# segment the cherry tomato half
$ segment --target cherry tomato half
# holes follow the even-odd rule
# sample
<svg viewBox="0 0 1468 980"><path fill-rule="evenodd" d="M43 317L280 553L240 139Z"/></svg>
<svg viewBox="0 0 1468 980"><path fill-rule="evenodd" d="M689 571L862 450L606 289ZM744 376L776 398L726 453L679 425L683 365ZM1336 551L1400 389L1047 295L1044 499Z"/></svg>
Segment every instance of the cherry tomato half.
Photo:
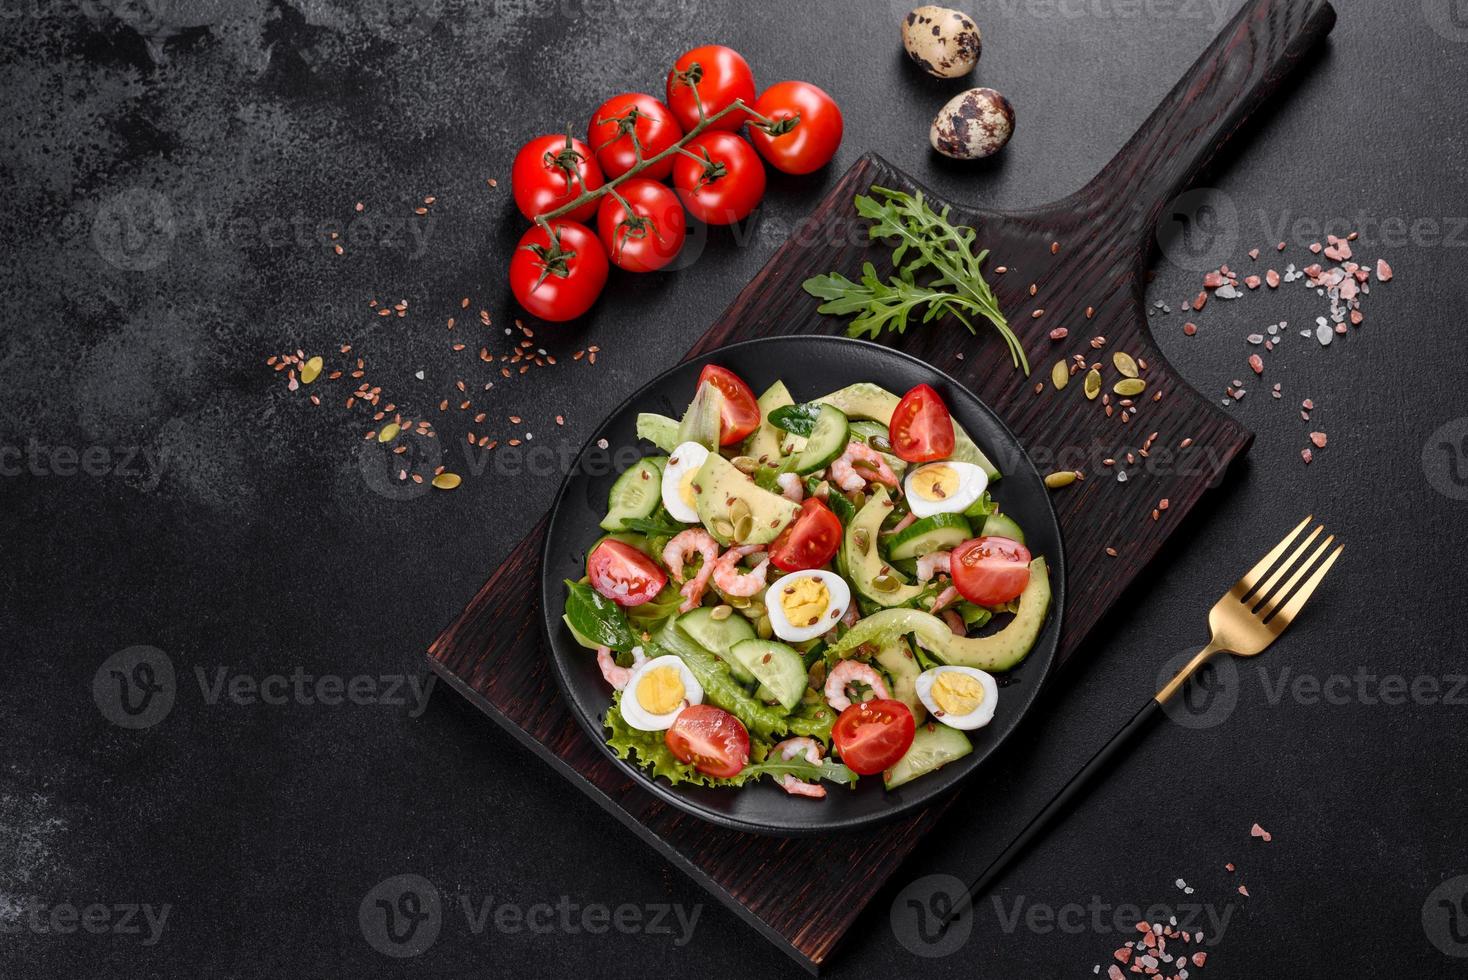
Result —
<svg viewBox="0 0 1468 980"><path fill-rule="evenodd" d="M647 159L675 144L682 137L683 132L668 107L648 94L624 93L607 100L593 113L588 130L588 140L602 172L607 179L614 179L632 169L638 158L633 139L640 145L642 158ZM660 180L668 176L673 166L672 156L641 172L639 176Z"/></svg>
<svg viewBox="0 0 1468 980"><path fill-rule="evenodd" d="M587 559L588 578L595 591L619 605L627 607L641 605L655 598L667 582L667 576L645 553L630 545L612 538L606 538L597 544Z"/></svg>
<svg viewBox="0 0 1468 980"><path fill-rule="evenodd" d="M603 197L597 219L599 236L613 264L624 270L638 273L656 271L671 262L680 252L686 236L686 214L676 194L664 184L640 178L632 178L619 185L616 191L632 210L631 216L616 197L610 194Z"/></svg>
<svg viewBox="0 0 1468 980"><path fill-rule="evenodd" d="M681 762L690 763L699 771L718 778L729 778L738 774L748 762L750 746L749 734L744 725L731 713L710 704L689 705L678 715L665 735L665 744Z"/></svg>
<svg viewBox="0 0 1468 980"><path fill-rule="evenodd" d="M987 536L968 541L953 549L950 558L951 573L954 585L962 597L978 605L989 606L999 605L1015 599L1023 592L1029 581L1031 554L1025 546L1011 539L997 536Z"/></svg>
<svg viewBox="0 0 1468 980"><path fill-rule="evenodd" d="M851 705L842 712L833 726L832 739L844 765L860 775L874 775L896 764L912 744L915 734L915 719L907 705L894 699L876 699Z"/></svg>
<svg viewBox="0 0 1468 980"><path fill-rule="evenodd" d="M796 81L784 81L771 86L762 93L753 107L757 113L778 122L772 131L767 131L762 124L751 123L749 138L761 155L776 169L792 174L808 174L824 166L832 159L842 140L844 123L839 107L825 91L812 84Z"/></svg>
<svg viewBox="0 0 1468 980"><path fill-rule="evenodd" d="M699 384L710 382L723 396L721 416L720 445L729 445L739 442L751 434L760 423L761 415L755 395L748 385L737 375L725 368L711 364L705 366L699 377Z"/></svg>
<svg viewBox="0 0 1468 980"><path fill-rule="evenodd" d="M584 313L594 303L607 281L609 269L606 254L596 236L583 225L558 219L551 222L552 235L548 235L540 225L532 226L522 237L510 262L509 275L511 289L518 302L530 313L544 320L556 322L573 319Z"/></svg>
<svg viewBox="0 0 1468 980"><path fill-rule="evenodd" d="M769 560L785 573L822 567L833 559L841 543L843 529L839 519L821 500L808 496L802 501L800 513L780 534L769 549Z"/></svg>
<svg viewBox="0 0 1468 980"><path fill-rule="evenodd" d="M889 423L889 438L894 454L911 464L943 459L951 455L955 446L955 431L949 410L937 391L927 384L920 384L905 394L894 410Z"/></svg>
<svg viewBox="0 0 1468 980"><path fill-rule="evenodd" d="M603 176L589 147L583 142L565 135L545 135L529 141L518 151L512 166L512 193L520 212L529 220L567 204L583 191L595 190L604 184ZM593 200L564 215L567 220L585 223L596 213L597 202Z"/></svg>
<svg viewBox="0 0 1468 980"><path fill-rule="evenodd" d="M745 140L732 133L714 130L695 137L684 147L698 160L680 152L673 165L673 182L683 203L694 217L713 225L731 224L748 216L763 198L767 177L759 157Z"/></svg>
<svg viewBox="0 0 1468 980"><path fill-rule="evenodd" d="M705 45L690 50L677 59L666 80L667 104L685 132L693 129L701 119L698 107L700 99L705 117L713 115L740 99L748 106L752 106L757 95L751 67L739 53L723 45ZM711 125L712 129L736 132L749 116L743 110L730 113Z"/></svg>

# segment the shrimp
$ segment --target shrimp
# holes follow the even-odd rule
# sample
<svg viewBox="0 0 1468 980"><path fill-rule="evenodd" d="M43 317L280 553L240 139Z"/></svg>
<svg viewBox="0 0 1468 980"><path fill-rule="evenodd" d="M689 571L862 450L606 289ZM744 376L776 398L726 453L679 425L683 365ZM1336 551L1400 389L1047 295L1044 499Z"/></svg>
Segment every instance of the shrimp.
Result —
<svg viewBox="0 0 1468 980"><path fill-rule="evenodd" d="M858 700L886 699L891 696L880 674L869 665L853 660L843 660L832 669L825 683L824 693L829 705L837 712L843 711L852 704L849 688L862 684L872 692L872 698L862 697Z"/></svg>
<svg viewBox="0 0 1468 980"><path fill-rule="evenodd" d="M904 530L917 520L916 515L909 512L892 527L881 534L886 535L894 535Z"/></svg>
<svg viewBox="0 0 1468 980"><path fill-rule="evenodd" d="M960 598L959 593L955 586L950 586L938 594L930 610L932 613L936 614Z"/></svg>
<svg viewBox="0 0 1468 980"><path fill-rule="evenodd" d="M744 545L732 547L721 556L714 565L713 579L720 591L729 596L742 597L753 596L766 586L769 562L767 557L762 560L750 571L740 572L738 562L750 554L764 554L764 545Z"/></svg>
<svg viewBox="0 0 1468 980"><path fill-rule="evenodd" d="M776 476L776 481L781 488L784 496L791 501L798 503L804 499L804 487L799 475L795 473L783 473Z"/></svg>
<svg viewBox="0 0 1468 980"><path fill-rule="evenodd" d="M794 737L776 744L771 751L779 754L780 759L789 760L801 754L809 763L818 764L822 757L822 746L815 740L808 737ZM825 788L816 783L811 783L799 780L791 774L783 774L777 782L788 794L820 799L826 796Z"/></svg>
<svg viewBox="0 0 1468 980"><path fill-rule="evenodd" d="M848 443L846 450L829 466L830 477L841 489L848 492L862 489L870 482L878 482L893 487L898 485L897 477L881 454L862 443L854 441Z"/></svg>
<svg viewBox="0 0 1468 980"><path fill-rule="evenodd" d="M951 632L960 637L967 636L967 630L966 625L962 617L956 610L950 609L946 609L942 612L941 617L948 626Z"/></svg>
<svg viewBox="0 0 1468 980"><path fill-rule="evenodd" d="M719 555L719 547L717 541L703 529L693 528L681 532L672 538L664 548L663 560L675 580L684 582L684 565L694 552L702 556L702 563L695 576L686 581L680 591L686 600L680 605L680 612L688 612L699 605Z"/></svg>
<svg viewBox="0 0 1468 980"><path fill-rule="evenodd" d="M596 651L597 661L604 679L617 691L624 690L629 681L634 670L647 659L641 646L632 647L633 662L630 667L622 667L616 664L610 649L605 646L599 646Z"/></svg>
<svg viewBox="0 0 1468 980"><path fill-rule="evenodd" d="M929 582L937 572L951 573L951 552L942 550L929 553L918 558L916 564L916 576L919 582Z"/></svg>

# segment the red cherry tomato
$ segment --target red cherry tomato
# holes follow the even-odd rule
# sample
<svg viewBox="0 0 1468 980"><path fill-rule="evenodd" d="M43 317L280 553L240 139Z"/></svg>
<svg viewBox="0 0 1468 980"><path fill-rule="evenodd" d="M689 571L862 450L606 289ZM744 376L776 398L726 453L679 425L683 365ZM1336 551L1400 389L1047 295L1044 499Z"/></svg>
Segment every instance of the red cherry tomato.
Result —
<svg viewBox="0 0 1468 980"><path fill-rule="evenodd" d="M753 106L756 92L752 71L744 58L733 49L720 45L706 45L689 50L677 60L666 81L667 104L685 132L693 129L701 119L698 106L701 99L704 116L711 116L741 98L746 106ZM711 125L712 129L736 132L749 116L743 110L730 113Z"/></svg>
<svg viewBox="0 0 1468 980"><path fill-rule="evenodd" d="M727 369L711 364L705 366L699 377L699 384L710 382L723 396L721 419L720 445L729 445L739 442L751 434L760 423L761 415L754 393L740 377Z"/></svg>
<svg viewBox="0 0 1468 980"><path fill-rule="evenodd" d="M711 225L731 224L748 216L764 197L766 177L761 160L745 140L731 133L716 130L703 133L690 141L685 148L698 159L679 153L673 166L673 183L691 215Z"/></svg>
<svg viewBox="0 0 1468 980"><path fill-rule="evenodd" d="M822 567L833 559L840 545L843 531L839 518L818 498L809 497L802 501L800 513L778 536L769 551L769 560L785 573Z"/></svg>
<svg viewBox="0 0 1468 980"><path fill-rule="evenodd" d="M807 174L825 166L833 157L842 140L843 117L835 101L823 90L812 84L796 81L784 81L768 87L754 104L756 113L778 121L774 131L766 131L762 124L750 123L750 141L771 166L789 174ZM788 120L798 120L793 126Z"/></svg>
<svg viewBox="0 0 1468 980"><path fill-rule="evenodd" d="M911 464L943 459L951 455L955 446L955 431L949 410L937 391L927 384L920 384L905 394L894 410L889 425L889 438L894 454Z"/></svg>
<svg viewBox="0 0 1468 980"><path fill-rule="evenodd" d="M911 711L903 702L892 699L877 699L851 705L842 712L833 726L832 739L844 765L860 775L873 775L891 767L907 752L915 736L915 721Z"/></svg>
<svg viewBox="0 0 1468 980"><path fill-rule="evenodd" d="M684 134L667 106L649 95L638 93L625 93L613 97L601 105L592 116L588 131L588 140L602 172L607 179L614 179L632 169L638 159L633 136L641 147L641 158L647 159L675 144ZM639 176L657 180L667 177L673 166L673 158L669 157L640 172Z"/></svg>
<svg viewBox="0 0 1468 980"><path fill-rule="evenodd" d="M1004 537L988 536L967 541L952 551L950 561L953 583L962 597L978 605L987 606L999 605L1015 599L1023 592L1029 581L1031 554L1023 544Z"/></svg>
<svg viewBox="0 0 1468 980"><path fill-rule="evenodd" d="M595 302L606 282L609 270L606 254L596 236L583 225L558 219L550 223L553 234L548 236L540 225L532 226L522 237L511 260L509 271L510 285L515 298L527 311L544 320L556 322L573 319L582 314Z"/></svg>
<svg viewBox="0 0 1468 980"><path fill-rule="evenodd" d="M605 538L595 547L587 559L588 577L592 586L597 592L621 606L627 607L640 605L654 599L668 581L666 575L651 558L633 546L612 538Z"/></svg>
<svg viewBox="0 0 1468 980"><path fill-rule="evenodd" d="M718 778L730 778L738 774L748 762L750 746L749 734L744 725L731 713L710 704L689 705L677 717L665 735L665 744L681 762L690 763L699 771Z"/></svg>
<svg viewBox="0 0 1468 980"><path fill-rule="evenodd" d="M547 135L530 140L518 152L512 165L512 192L519 211L529 220L567 204L585 190L595 190L604 184L603 176L589 147L581 141L565 135ZM596 213L597 202L592 200L563 216L567 220L585 223Z"/></svg>
<svg viewBox="0 0 1468 980"><path fill-rule="evenodd" d="M665 185L651 180L632 178L617 186L616 192L632 208L631 216L612 193L602 198L597 220L599 236L613 264L629 272L650 272L662 268L678 255L686 236L686 214L675 193Z"/></svg>

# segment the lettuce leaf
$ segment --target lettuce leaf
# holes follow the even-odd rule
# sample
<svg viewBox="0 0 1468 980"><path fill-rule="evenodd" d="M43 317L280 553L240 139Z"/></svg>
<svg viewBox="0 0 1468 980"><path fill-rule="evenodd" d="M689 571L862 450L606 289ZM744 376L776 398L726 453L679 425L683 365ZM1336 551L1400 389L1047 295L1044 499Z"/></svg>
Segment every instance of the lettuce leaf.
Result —
<svg viewBox="0 0 1468 980"><path fill-rule="evenodd" d="M567 594L565 616L568 625L579 635L594 643L622 652L630 651L638 642L623 612L615 603L599 594L587 584L566 580Z"/></svg>

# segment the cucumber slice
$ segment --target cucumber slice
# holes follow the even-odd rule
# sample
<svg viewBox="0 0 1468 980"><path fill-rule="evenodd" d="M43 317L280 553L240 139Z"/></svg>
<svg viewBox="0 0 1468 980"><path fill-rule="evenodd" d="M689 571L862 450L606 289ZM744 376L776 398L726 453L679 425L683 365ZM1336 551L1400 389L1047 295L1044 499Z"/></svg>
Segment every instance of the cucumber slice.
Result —
<svg viewBox="0 0 1468 980"><path fill-rule="evenodd" d="M902 758L882 775L885 789L891 790L933 771L972 752L972 745L965 733L938 723L931 722L917 728L912 744Z"/></svg>
<svg viewBox="0 0 1468 980"><path fill-rule="evenodd" d="M602 529L609 531L620 531L624 529L623 521L628 518L647 518L655 511L661 499L661 481L665 457L646 457L635 463L620 475L609 491L608 510L600 525Z"/></svg>
<svg viewBox="0 0 1468 980"><path fill-rule="evenodd" d="M807 685L807 673L800 654L788 645L776 641L752 639L735 644L731 650L731 658L741 663L788 712L800 703Z"/></svg>
<svg viewBox="0 0 1468 980"><path fill-rule="evenodd" d="M985 518L981 535L986 536L998 536L1008 538L1023 544L1025 540L1023 531L1015 521L1007 516L995 513Z"/></svg>
<svg viewBox="0 0 1468 980"><path fill-rule="evenodd" d="M943 513L920 519L892 537L889 543L889 556L893 559L908 559L920 557L935 551L948 550L973 537L972 529L968 521L960 514Z"/></svg>
<svg viewBox="0 0 1468 980"><path fill-rule="evenodd" d="M826 466L840 456L847 444L849 434L848 417L838 409L827 405L821 407L819 414L796 464L796 471L800 473L814 472Z"/></svg>
<svg viewBox="0 0 1468 980"><path fill-rule="evenodd" d="M713 619L712 608L700 607L677 618L676 624L688 637L726 662L735 678L742 683L751 683L755 677L742 664L730 655L730 649L739 642L755 638L755 631L746 618L739 615L731 615L722 620Z"/></svg>

